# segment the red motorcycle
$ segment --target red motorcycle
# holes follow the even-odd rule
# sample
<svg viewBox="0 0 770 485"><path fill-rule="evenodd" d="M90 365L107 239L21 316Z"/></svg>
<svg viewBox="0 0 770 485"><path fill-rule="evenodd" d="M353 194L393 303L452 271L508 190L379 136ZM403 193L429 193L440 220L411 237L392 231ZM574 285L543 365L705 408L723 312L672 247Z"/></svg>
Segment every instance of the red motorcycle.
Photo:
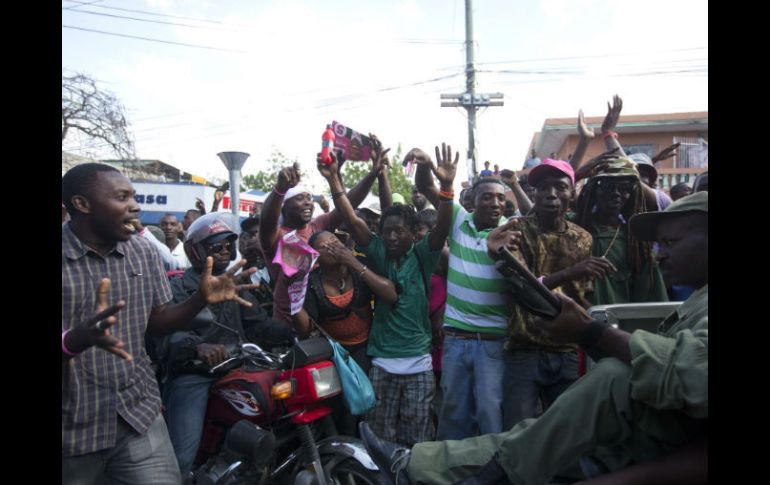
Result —
<svg viewBox="0 0 770 485"><path fill-rule="evenodd" d="M352 437L338 435L331 417L332 410L326 403L342 392L340 380L331 358L333 350L326 339L319 338L299 341L285 354L272 354L251 343L241 344L229 358L210 370L211 374L227 371L211 388L201 443L196 460L196 468L186 480L188 485L287 484L296 485L375 484L380 482L380 474L361 441Z"/></svg>

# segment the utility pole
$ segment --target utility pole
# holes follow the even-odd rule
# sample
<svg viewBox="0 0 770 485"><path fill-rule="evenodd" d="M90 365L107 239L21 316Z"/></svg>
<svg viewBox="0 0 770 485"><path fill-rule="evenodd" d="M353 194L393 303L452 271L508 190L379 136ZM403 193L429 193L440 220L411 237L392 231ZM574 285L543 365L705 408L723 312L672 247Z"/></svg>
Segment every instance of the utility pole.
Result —
<svg viewBox="0 0 770 485"><path fill-rule="evenodd" d="M464 107L467 112L468 134L468 146L467 159L471 164L471 172L468 179L472 182L472 177L477 173L476 168L477 157L476 146L476 110L490 106L503 106L503 93L479 94L475 93L475 80L473 27L472 8L472 0L465 0L466 38L466 92L458 94L441 94L441 107Z"/></svg>

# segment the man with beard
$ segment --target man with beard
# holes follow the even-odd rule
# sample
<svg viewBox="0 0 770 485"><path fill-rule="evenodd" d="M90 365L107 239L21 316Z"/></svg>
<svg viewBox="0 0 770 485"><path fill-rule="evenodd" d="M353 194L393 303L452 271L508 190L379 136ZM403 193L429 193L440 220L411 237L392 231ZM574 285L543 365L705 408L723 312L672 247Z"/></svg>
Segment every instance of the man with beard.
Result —
<svg viewBox="0 0 770 485"><path fill-rule="evenodd" d="M648 242L656 240L660 248L657 258L667 284L689 285L697 289L678 309L662 321L655 333L637 329L631 334L593 319L574 301L560 293L561 313L555 320L539 320L535 323L555 341L578 344L599 364L562 394L541 417L521 421L509 431L456 441L420 443L408 450L378 438L364 422L360 428L364 443L386 479L385 483L449 485L546 484L561 470L578 461L592 483L709 483L706 464L708 429L708 193L697 193L672 203L665 211L634 215L630 221L630 231L636 239Z"/></svg>

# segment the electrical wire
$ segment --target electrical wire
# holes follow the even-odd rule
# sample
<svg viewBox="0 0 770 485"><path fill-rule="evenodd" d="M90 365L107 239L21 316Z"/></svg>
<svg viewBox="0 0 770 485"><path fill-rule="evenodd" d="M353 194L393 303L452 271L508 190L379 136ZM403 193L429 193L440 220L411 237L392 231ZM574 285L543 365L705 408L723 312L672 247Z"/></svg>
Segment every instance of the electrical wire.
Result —
<svg viewBox="0 0 770 485"><path fill-rule="evenodd" d="M210 30L227 31L228 29L213 27L209 27L186 24L174 22L170 22L159 20L142 19L140 18L127 16L96 12L85 10L72 10L71 8L70 12L87 14L99 16L143 22L167 25L185 27L189 28Z"/></svg>
<svg viewBox="0 0 770 485"><path fill-rule="evenodd" d="M219 51L237 53L245 53L245 51L201 45L178 42L170 41L161 39L157 39L131 35L104 31L62 24L62 27L65 28L114 36L122 37L168 44L195 48Z"/></svg>
<svg viewBox="0 0 770 485"><path fill-rule="evenodd" d="M215 20L189 17L166 14L142 10L130 9L100 5L92 5L95 7L105 9L135 13L140 13L148 15L171 18L218 24L226 26L234 26L247 28L251 26L247 25L241 24L230 24ZM75 0L64 0L72 3L79 4L79 6L89 6L93 4ZM70 8L77 8L76 5Z"/></svg>

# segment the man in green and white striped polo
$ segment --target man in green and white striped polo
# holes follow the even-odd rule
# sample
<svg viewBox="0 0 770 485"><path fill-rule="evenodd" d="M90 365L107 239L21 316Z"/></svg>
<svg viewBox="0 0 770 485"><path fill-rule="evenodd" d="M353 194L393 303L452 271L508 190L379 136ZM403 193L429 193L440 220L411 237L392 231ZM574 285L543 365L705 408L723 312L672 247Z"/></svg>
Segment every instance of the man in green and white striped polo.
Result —
<svg viewBox="0 0 770 485"><path fill-rule="evenodd" d="M494 262L487 254L487 237L492 230L506 221L503 215L505 200L504 186L499 178L480 178L472 187L475 212L469 213L458 203L454 203L451 231L448 239L450 250L446 309L444 319L445 338L443 347L441 388L445 398L439 413L437 436L439 440L460 439L481 434L502 432L503 428L502 409L502 384L504 369L504 343L507 332L508 305L504 294L508 289L508 284L502 275L495 269ZM415 180L419 191L432 202L439 203L439 194L425 165L418 164ZM405 160L429 156L418 148L407 153Z"/></svg>

